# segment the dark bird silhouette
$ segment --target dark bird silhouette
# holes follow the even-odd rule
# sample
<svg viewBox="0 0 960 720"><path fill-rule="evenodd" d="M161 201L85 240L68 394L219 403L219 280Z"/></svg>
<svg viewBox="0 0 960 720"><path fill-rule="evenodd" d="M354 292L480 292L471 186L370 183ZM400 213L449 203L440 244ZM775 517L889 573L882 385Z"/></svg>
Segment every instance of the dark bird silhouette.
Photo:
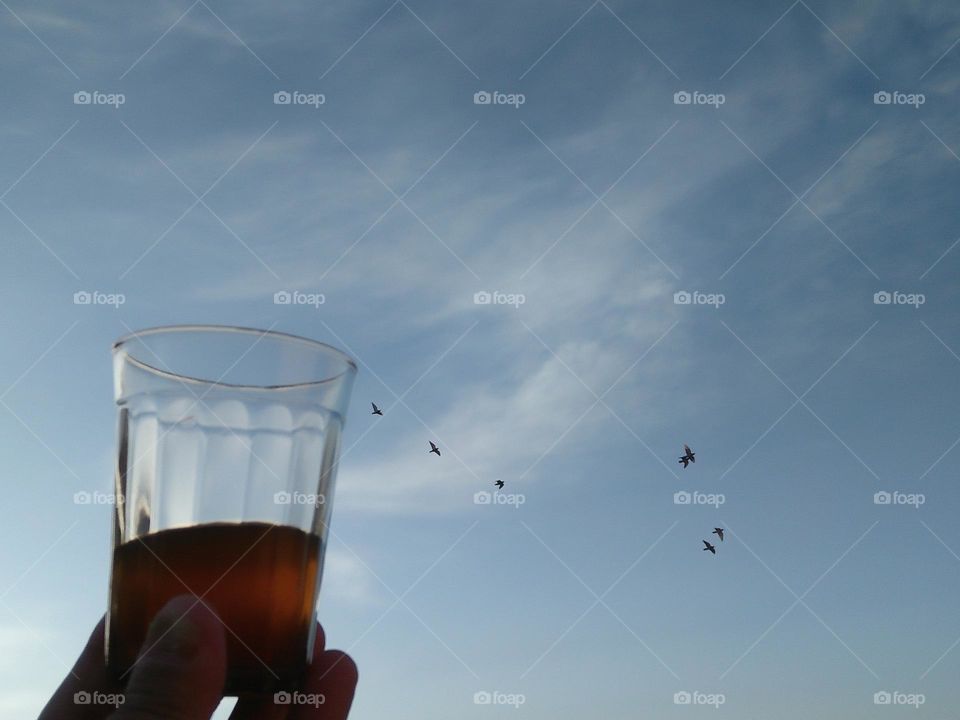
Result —
<svg viewBox="0 0 960 720"><path fill-rule="evenodd" d="M504 486L504 482L501 480L497 480L494 484L500 489L502 489Z"/></svg>
<svg viewBox="0 0 960 720"><path fill-rule="evenodd" d="M439 456L441 456L441 454L438 447L431 441L429 441L429 443L431 447L430 453L434 453L438 455Z"/></svg>
<svg viewBox="0 0 960 720"><path fill-rule="evenodd" d="M685 469L689 463L695 462L695 453L690 449L688 445L684 444L684 449L685 455L680 456L678 462L682 464Z"/></svg>
<svg viewBox="0 0 960 720"><path fill-rule="evenodd" d="M724 529L722 528L714 528L712 535L713 534L717 534L721 542L724 540Z"/></svg>
<svg viewBox="0 0 960 720"><path fill-rule="evenodd" d="M370 414L382 416L383 414L376 404L371 402L372 408L372 413Z"/></svg>
<svg viewBox="0 0 960 720"><path fill-rule="evenodd" d="M705 546L702 550L706 551L709 550L712 554L716 555L716 550L715 546L710 544L710 543L705 540L703 540L703 542Z"/></svg>

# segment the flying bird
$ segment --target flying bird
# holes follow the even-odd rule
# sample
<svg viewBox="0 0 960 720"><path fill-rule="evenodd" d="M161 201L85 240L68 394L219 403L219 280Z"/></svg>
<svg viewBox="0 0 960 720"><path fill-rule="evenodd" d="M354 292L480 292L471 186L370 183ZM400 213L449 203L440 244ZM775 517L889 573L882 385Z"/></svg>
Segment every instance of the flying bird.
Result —
<svg viewBox="0 0 960 720"><path fill-rule="evenodd" d="M709 550L712 554L716 555L716 550L715 546L710 544L710 543L705 540L703 540L705 547L701 550L705 551Z"/></svg>
<svg viewBox="0 0 960 720"><path fill-rule="evenodd" d="M504 482L501 480L497 480L494 484L500 489L502 489L504 486Z"/></svg>
<svg viewBox="0 0 960 720"><path fill-rule="evenodd" d="M684 444L684 455L679 457L678 463L682 463L683 467L686 468L690 462L695 462L695 454L688 445Z"/></svg>
<svg viewBox="0 0 960 720"><path fill-rule="evenodd" d="M441 454L438 447L431 441L429 441L429 443L431 447L430 453L434 453L438 455L439 456L441 456Z"/></svg>
<svg viewBox="0 0 960 720"><path fill-rule="evenodd" d="M721 542L724 540L724 529L722 528L714 528L712 534L717 534Z"/></svg>
<svg viewBox="0 0 960 720"><path fill-rule="evenodd" d="M379 407L374 403L371 402L372 408L372 413L370 414L382 416L383 414Z"/></svg>

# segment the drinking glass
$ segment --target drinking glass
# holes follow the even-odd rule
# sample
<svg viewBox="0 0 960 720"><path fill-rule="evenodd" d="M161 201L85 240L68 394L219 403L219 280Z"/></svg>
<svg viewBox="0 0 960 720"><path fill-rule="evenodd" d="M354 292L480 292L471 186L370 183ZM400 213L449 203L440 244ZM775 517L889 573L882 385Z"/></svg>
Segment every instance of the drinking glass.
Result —
<svg viewBox="0 0 960 720"><path fill-rule="evenodd" d="M106 641L107 664L116 678L125 680L141 650L150 620L170 598L188 592L215 611L223 624L227 647L227 696L297 688L312 654L315 631L315 611L321 580L341 434L357 364L344 353L328 345L284 333L236 327L190 325L148 329L127 335L113 344L114 391L118 415L112 567Z"/></svg>

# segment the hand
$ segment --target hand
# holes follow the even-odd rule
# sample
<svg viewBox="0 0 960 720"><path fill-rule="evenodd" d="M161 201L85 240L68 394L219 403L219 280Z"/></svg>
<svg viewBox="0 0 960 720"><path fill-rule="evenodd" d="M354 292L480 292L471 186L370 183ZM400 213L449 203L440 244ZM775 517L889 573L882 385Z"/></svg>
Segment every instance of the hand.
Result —
<svg viewBox="0 0 960 720"><path fill-rule="evenodd" d="M224 628L218 618L193 596L185 595L173 599L158 613L150 627L144 647L148 649L134 667L125 688L108 676L104 661L104 619L98 623L73 669L54 694L38 720L208 720L221 700L226 668ZM357 669L350 657L339 651L324 651L325 638L322 628L318 625L313 658L302 693L323 695L324 704L291 706L274 704L272 695L240 698L229 720L346 720L351 705L357 681ZM122 693L125 701L117 707L107 704L76 704L74 695L81 692L104 695Z"/></svg>

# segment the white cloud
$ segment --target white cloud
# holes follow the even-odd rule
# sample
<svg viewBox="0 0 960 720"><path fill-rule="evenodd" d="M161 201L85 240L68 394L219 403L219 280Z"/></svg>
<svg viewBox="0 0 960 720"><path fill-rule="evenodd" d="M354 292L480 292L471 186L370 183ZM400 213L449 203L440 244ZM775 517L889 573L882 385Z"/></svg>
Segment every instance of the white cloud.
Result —
<svg viewBox="0 0 960 720"><path fill-rule="evenodd" d="M527 371L518 371L519 381L508 385L477 381L459 392L441 418L423 418L439 435L433 438L403 407L391 411L401 416L407 429L388 449L369 461L361 459L373 441L364 437L343 459L337 491L337 507L348 512L420 513L445 512L469 506L476 490L489 489L498 477L510 482L514 492L540 477L540 465L519 483L520 477L545 453L562 453L587 441L596 430L596 418L607 411L601 408L576 421L594 402L594 396L573 376L564 363L590 383L596 393L603 393L632 362L622 346L611 348L596 342L570 341L555 349L560 359L550 356ZM443 454L439 459L428 453L427 439L437 440ZM540 348L538 341L524 332L525 338L514 338L517 346L526 341L529 348ZM639 385L625 380L620 390Z"/></svg>
<svg viewBox="0 0 960 720"><path fill-rule="evenodd" d="M843 159L839 162L811 193L806 202L819 214L828 216L838 212L849 212L848 202L885 178L883 166L901 155L906 149L903 142L906 138L896 136L895 131L877 126Z"/></svg>
<svg viewBox="0 0 960 720"><path fill-rule="evenodd" d="M0 720L21 720L26 717L33 717L37 715L49 699L48 695L43 690L5 689L0 698Z"/></svg>
<svg viewBox="0 0 960 720"><path fill-rule="evenodd" d="M321 592L321 603L326 597L351 606L376 604L383 599L379 583L359 559L336 539L331 536L325 555L322 587Z"/></svg>
<svg viewBox="0 0 960 720"><path fill-rule="evenodd" d="M50 642L50 633L41 628L32 631L20 624L0 626L0 668L8 669L14 667L20 662L19 658L43 642Z"/></svg>
<svg viewBox="0 0 960 720"><path fill-rule="evenodd" d="M44 627L28 628L20 624L8 623L0 626L0 670L8 681L0 694L0 720L20 720L25 717L36 717L49 698L50 694L66 671L62 664L66 661L52 656L50 648L59 647L54 634ZM33 673L28 680L22 671L26 668L33 668Z"/></svg>

